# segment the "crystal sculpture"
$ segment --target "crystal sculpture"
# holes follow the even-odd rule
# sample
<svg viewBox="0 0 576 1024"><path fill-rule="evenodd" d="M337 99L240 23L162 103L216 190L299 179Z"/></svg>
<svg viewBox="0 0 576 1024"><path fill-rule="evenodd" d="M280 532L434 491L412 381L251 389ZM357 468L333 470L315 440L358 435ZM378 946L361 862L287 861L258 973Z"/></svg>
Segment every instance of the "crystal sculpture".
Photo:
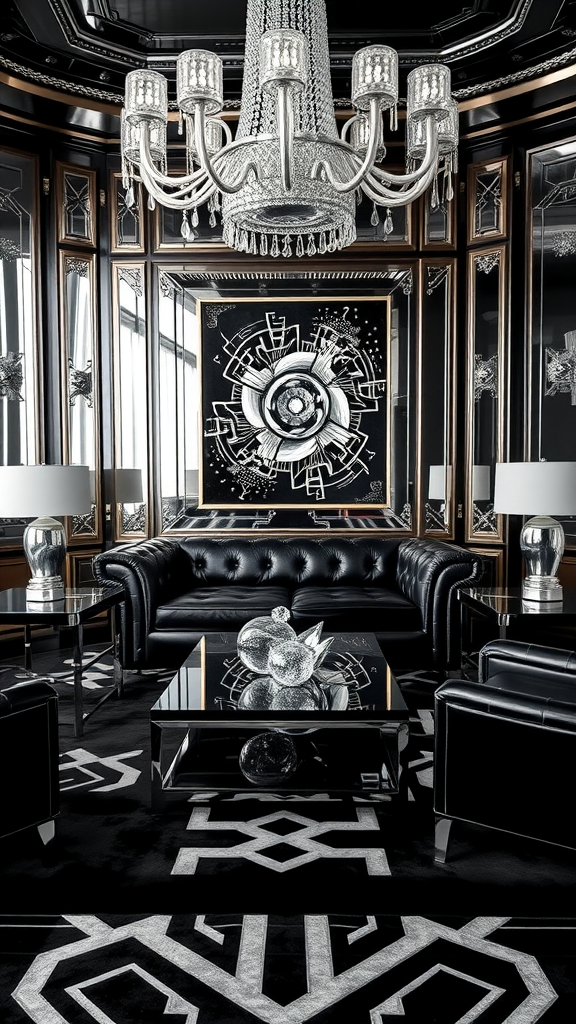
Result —
<svg viewBox="0 0 576 1024"><path fill-rule="evenodd" d="M292 639L297 635L287 621L291 613L281 605L272 610L271 616L260 616L251 620L240 629L237 639L237 649L240 659L247 668L258 674L269 674L268 661L271 650L278 643Z"/></svg>

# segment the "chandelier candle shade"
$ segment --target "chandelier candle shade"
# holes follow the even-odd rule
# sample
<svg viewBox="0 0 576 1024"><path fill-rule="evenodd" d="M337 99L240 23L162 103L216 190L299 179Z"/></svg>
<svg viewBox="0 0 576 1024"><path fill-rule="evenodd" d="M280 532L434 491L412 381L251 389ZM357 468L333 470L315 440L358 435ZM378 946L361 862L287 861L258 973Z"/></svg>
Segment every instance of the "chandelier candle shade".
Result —
<svg viewBox="0 0 576 1024"><path fill-rule="evenodd" d="M187 172L179 177L167 174L168 86L162 74L143 67L127 74L121 140L126 204L134 204L134 180L144 183L151 208L157 203L182 212L182 236L191 242L199 222L198 208L206 205L212 228L221 214L223 241L231 248L254 255L287 257L322 254L348 247L356 238L356 206L363 194L373 203L372 224L379 222L377 207L385 207L384 232L392 231L391 209L410 204L432 186L432 208L439 204L438 178L444 178L444 199L452 198L452 174L457 168L458 110L450 91L450 69L433 63L413 69L407 77L407 173L391 174L380 166L385 154L383 115L389 110L391 131L397 128L398 84L398 54L386 45L370 45L355 53L352 65L352 104L355 111L338 133L331 84L325 0L248 0L244 70L240 112L235 138L220 114L224 105L222 58L201 48L184 51L177 59L176 83L181 132L186 138Z"/></svg>
<svg viewBox="0 0 576 1024"><path fill-rule="evenodd" d="M66 532L62 522L52 516L79 515L89 512L92 503L90 473L88 466L35 465L0 467L0 517L26 519L42 514L27 525L23 535L23 545L32 575L26 589L27 603L43 603L64 599L65 593L61 572L66 550Z"/></svg>
<svg viewBox="0 0 576 1024"><path fill-rule="evenodd" d="M540 462L496 463L495 479L494 510L497 513L533 516L525 522L521 532L520 545L526 566L526 575L522 584L522 598L529 601L561 601L563 597L562 587L556 575L564 551L565 537L563 526L552 515L572 516L576 514L576 462Z"/></svg>

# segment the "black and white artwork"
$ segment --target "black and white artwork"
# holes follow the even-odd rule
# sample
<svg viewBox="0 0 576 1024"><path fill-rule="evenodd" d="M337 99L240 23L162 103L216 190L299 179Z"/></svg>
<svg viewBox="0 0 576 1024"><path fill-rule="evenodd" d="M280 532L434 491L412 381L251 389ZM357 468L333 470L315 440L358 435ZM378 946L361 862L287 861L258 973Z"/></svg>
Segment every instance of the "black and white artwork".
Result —
<svg viewBox="0 0 576 1024"><path fill-rule="evenodd" d="M280 508L349 507L380 508L388 504L388 365L390 318L388 297L368 297L332 300L312 298L248 299L199 303L201 338L201 404L202 426L200 508L268 507Z"/></svg>

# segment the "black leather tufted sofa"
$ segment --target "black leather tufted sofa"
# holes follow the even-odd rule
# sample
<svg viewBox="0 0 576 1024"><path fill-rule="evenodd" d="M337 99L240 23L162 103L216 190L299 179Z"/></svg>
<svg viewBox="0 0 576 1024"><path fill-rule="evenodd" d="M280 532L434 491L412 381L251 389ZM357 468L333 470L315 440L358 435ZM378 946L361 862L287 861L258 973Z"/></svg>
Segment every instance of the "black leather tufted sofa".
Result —
<svg viewBox="0 0 576 1024"><path fill-rule="evenodd" d="M122 583L127 594L122 613L121 657L124 669L178 667L204 632L236 631L253 616L268 615L275 606L283 605L291 609L291 623L298 632L322 620L326 631L365 631L375 633L393 669L443 669L459 660L460 645L458 612L454 595L458 587L470 585L480 576L481 562L477 554L435 539L374 537L356 537L249 538L159 537L111 549L95 556L93 563L95 578L103 584Z"/></svg>

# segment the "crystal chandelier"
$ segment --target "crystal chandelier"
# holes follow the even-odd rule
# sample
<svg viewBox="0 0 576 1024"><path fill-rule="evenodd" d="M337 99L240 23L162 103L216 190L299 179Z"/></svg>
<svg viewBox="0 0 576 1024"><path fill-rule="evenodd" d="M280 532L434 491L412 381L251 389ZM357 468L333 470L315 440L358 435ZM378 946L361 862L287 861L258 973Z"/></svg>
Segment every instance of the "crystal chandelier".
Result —
<svg viewBox="0 0 576 1024"><path fill-rule="evenodd" d="M248 0L244 73L239 120L235 137L220 115L223 105L223 74L220 56L201 49L186 50L177 59L176 78L179 131L186 136L186 174L177 176L167 174L166 142L168 115L167 81L160 73L142 68L127 74L122 126L123 179L128 206L134 202L133 181L141 181L148 192L149 203L183 211L182 234L186 242L193 239L200 206L206 204L213 227L221 214L223 240L232 249L259 256L311 256L339 250L354 243L356 206L364 193L373 204L372 224L378 224L378 207L385 208L385 233L392 231L391 209L410 204L432 186L431 207L438 206L441 177L443 199L452 199L452 174L457 169L458 111L450 92L450 70L442 64L427 64L410 71L407 81L406 174L392 174L380 167L385 154L382 115L389 109L391 131L397 128L398 55L386 45L370 45L355 53L352 66L352 101L355 111L338 133L331 87L325 0Z"/></svg>

